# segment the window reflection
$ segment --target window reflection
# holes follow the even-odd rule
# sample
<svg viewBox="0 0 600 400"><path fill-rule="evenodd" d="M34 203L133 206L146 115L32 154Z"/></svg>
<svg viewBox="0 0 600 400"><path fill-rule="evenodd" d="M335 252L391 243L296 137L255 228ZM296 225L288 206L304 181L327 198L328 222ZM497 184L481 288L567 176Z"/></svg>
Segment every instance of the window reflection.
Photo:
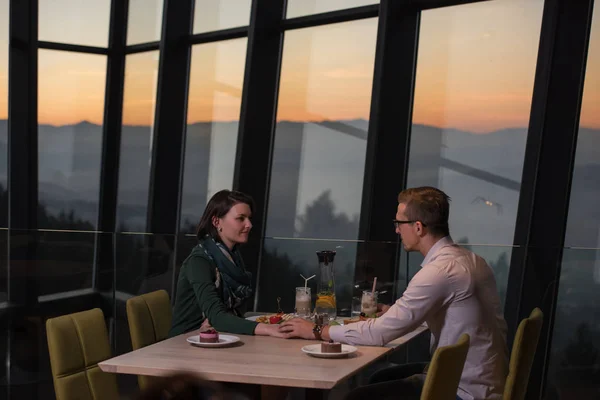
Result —
<svg viewBox="0 0 600 400"><path fill-rule="evenodd" d="M95 229L97 216L97 207L99 188L106 67L106 56L46 50L40 50L38 57L38 116L39 182L38 193L41 206L38 224L42 228L89 230Z"/></svg>
<svg viewBox="0 0 600 400"><path fill-rule="evenodd" d="M159 51L129 55L126 59L123 110L123 123L121 137L121 146L117 216L118 231L139 231L144 232L146 228L146 214L148 198L152 140L157 86Z"/></svg>
<svg viewBox="0 0 600 400"><path fill-rule="evenodd" d="M600 194L600 123L600 12L597 7L594 12L590 39L574 170L573 174L564 251L563 256L551 350L547 393L562 398L594 398L600 389L600 311L599 305L600 273L600 214L597 205Z"/></svg>
<svg viewBox="0 0 600 400"><path fill-rule="evenodd" d="M150 42L159 41L161 36L162 26L163 8L164 0L129 0L129 7L127 31L127 45L131 45Z"/></svg>
<svg viewBox="0 0 600 400"><path fill-rule="evenodd" d="M349 315L354 289L355 268L359 245L357 241L365 157L377 24L375 19L365 20L287 32L285 36L267 221L267 231L259 279L258 309L273 310L275 298L280 295L284 309L289 310L294 298L294 287L301 283L300 273L308 277L318 272L316 250L336 250L335 266L337 306L339 315Z"/></svg>
<svg viewBox="0 0 600 400"><path fill-rule="evenodd" d="M228 0L196 0L195 4L194 15L193 34L244 26L249 25L251 4L251 0L238 0L234 1Z"/></svg>
<svg viewBox="0 0 600 400"><path fill-rule="evenodd" d="M209 198L219 190L232 187L238 131L238 127L245 62L247 38L194 46L192 52L191 73L189 90L183 189L181 211L181 231L190 233L194 231Z"/></svg>
<svg viewBox="0 0 600 400"><path fill-rule="evenodd" d="M490 2L424 11L421 22L408 179L408 186L433 185L443 190L452 197L450 223L453 239L476 244L512 244L516 217L540 31L543 1L539 0L527 2L512 0L499 2Z"/></svg>
<svg viewBox="0 0 600 400"><path fill-rule="evenodd" d="M320 13L345 9L368 5L374 4L378 4L380 0L288 0L287 5L287 18L291 18Z"/></svg>
<svg viewBox="0 0 600 400"><path fill-rule="evenodd" d="M109 33L111 0L105 0L84 1L78 0L39 0L39 40L63 43L103 47L107 47Z"/></svg>
<svg viewBox="0 0 600 400"><path fill-rule="evenodd" d="M357 239L361 198L377 26L377 19L365 20L288 32L285 36L272 171L267 224L267 236L304 237L336 239Z"/></svg>

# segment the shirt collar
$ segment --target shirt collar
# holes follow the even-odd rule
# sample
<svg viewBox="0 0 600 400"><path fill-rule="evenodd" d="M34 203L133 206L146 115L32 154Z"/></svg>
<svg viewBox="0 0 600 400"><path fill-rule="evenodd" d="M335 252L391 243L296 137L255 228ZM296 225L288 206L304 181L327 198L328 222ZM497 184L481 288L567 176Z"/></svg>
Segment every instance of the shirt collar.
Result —
<svg viewBox="0 0 600 400"><path fill-rule="evenodd" d="M429 263L440 249L448 245L452 245L454 243L451 237L449 236L445 236L437 241L431 248L428 252L420 266L423 266Z"/></svg>

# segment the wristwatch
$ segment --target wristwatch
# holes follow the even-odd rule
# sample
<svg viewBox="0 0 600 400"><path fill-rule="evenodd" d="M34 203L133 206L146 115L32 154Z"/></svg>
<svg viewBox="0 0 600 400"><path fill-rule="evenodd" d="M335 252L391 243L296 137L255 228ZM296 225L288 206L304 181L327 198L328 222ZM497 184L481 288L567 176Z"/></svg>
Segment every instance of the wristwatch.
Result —
<svg viewBox="0 0 600 400"><path fill-rule="evenodd" d="M316 323L315 324L313 328L313 333L315 337L316 340L322 340L322 336L321 335L323 328L324 327L320 324Z"/></svg>

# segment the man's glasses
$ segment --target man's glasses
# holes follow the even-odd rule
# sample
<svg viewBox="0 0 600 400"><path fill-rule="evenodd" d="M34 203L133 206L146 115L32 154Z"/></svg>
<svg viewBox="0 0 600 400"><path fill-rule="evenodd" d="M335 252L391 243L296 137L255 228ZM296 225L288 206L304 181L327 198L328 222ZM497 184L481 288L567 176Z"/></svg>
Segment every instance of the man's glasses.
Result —
<svg viewBox="0 0 600 400"><path fill-rule="evenodd" d="M400 225L405 224L419 222L416 220L393 220L394 226L396 228L398 228ZM422 222L420 223L424 226L426 226L427 225Z"/></svg>

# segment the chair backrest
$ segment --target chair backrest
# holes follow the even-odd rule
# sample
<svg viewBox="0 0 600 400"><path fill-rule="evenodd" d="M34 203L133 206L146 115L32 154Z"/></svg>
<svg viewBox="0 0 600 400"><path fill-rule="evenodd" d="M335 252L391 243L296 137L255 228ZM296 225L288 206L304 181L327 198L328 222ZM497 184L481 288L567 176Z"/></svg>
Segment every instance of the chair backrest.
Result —
<svg viewBox="0 0 600 400"><path fill-rule="evenodd" d="M126 309L133 351L134 350L150 345L167 338L171 327L172 319L172 310L168 293L164 290L160 290L134 297L127 300ZM139 375L138 380L140 388L144 388L148 386L152 380L150 377Z"/></svg>
<svg viewBox="0 0 600 400"><path fill-rule="evenodd" d="M469 347L470 339L469 334L462 334L456 344L437 348L428 367L425 381L421 395L421 400L456 400L457 391Z"/></svg>
<svg viewBox="0 0 600 400"><path fill-rule="evenodd" d="M529 317L525 319L520 323L516 333L512 349L509 367L509 371L504 389L503 400L521 400L525 398L529 377L539 338L543 322L543 313L539 308L535 308L531 313Z"/></svg>
<svg viewBox="0 0 600 400"><path fill-rule="evenodd" d="M48 319L46 323L48 346L55 391L57 400L68 400L73 399L88 400L119 398L116 375L101 371L97 364L102 361L111 358L111 351L103 313L100 309L96 308L91 310Z"/></svg>

